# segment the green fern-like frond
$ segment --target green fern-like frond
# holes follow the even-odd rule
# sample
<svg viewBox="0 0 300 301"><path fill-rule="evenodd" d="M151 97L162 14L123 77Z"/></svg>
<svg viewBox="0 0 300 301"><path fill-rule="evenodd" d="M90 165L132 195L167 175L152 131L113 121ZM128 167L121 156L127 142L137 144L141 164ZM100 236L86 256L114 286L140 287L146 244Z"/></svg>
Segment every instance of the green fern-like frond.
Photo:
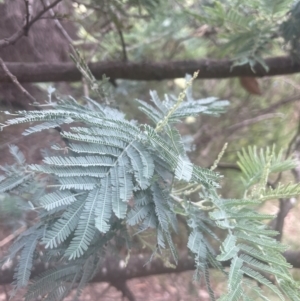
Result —
<svg viewBox="0 0 300 301"><path fill-rule="evenodd" d="M40 202L42 207L49 211L57 207L59 207L63 205L69 205L75 201L76 201L76 195L73 194L68 191L57 191L46 195L41 198Z"/></svg>
<svg viewBox="0 0 300 301"><path fill-rule="evenodd" d="M43 242L46 246L46 248L56 248L60 244L66 240L76 228L78 224L81 214L85 204L82 200L77 200L76 202L72 203L59 219L50 226L43 239Z"/></svg>
<svg viewBox="0 0 300 301"><path fill-rule="evenodd" d="M34 171L42 172L46 174L55 174L57 177L62 178L68 178L85 177L89 176L95 178L100 178L104 177L107 171L107 169L106 168L96 167L83 167L85 168L79 167L67 167L40 165L32 164L34 165L30 165L30 169Z"/></svg>
<svg viewBox="0 0 300 301"><path fill-rule="evenodd" d="M133 226L140 224L154 209L150 191L145 190L147 191L139 192L138 192L134 194L135 205L132 207L128 213L127 217L127 221L128 225Z"/></svg>
<svg viewBox="0 0 300 301"><path fill-rule="evenodd" d="M295 184L291 184L285 185L279 183L279 185L274 189L270 188L264 191L260 197L260 200L264 201L267 200L271 199L288 198L294 197L299 195L300 191L300 185L299 183Z"/></svg>
<svg viewBox="0 0 300 301"><path fill-rule="evenodd" d="M297 301L299 298L300 292L300 288L299 284L297 284L291 285L290 281L282 281L281 284L281 289L285 294L291 301Z"/></svg>
<svg viewBox="0 0 300 301"><path fill-rule="evenodd" d="M56 287L61 285L63 279L69 278L76 274L78 267L73 265L74 264L70 264L59 268L53 268L43 273L34 279L33 278L33 283L29 288L25 296L25 300L27 301L36 299L40 296L45 296Z"/></svg>
<svg viewBox="0 0 300 301"><path fill-rule="evenodd" d="M242 178L244 185L248 188L253 185L260 181L268 161L270 161L269 173L277 173L292 169L296 166L296 162L294 160L290 159L283 160L283 152L282 150L276 155L273 147L272 151L270 148L262 149L259 152L256 147L249 147L248 150L243 149L238 155L239 159L238 164L243 174L243 178Z"/></svg>
<svg viewBox="0 0 300 301"><path fill-rule="evenodd" d="M168 123L170 124L177 123L178 121L190 116L196 116L202 114L214 115L218 116L219 114L224 112L229 103L228 101L224 100L219 100L215 97L211 97L203 99L194 99L192 95L192 83L186 88L186 96L187 100L180 103L177 108L168 118ZM143 112L156 124L163 119L166 114L176 105L177 99L173 96L165 95L164 101L161 101L155 91L150 91L151 100L155 106L155 107L149 104L144 101L138 100L139 105L140 105L139 109ZM186 82L191 81L192 77L189 75L186 76Z"/></svg>
<svg viewBox="0 0 300 301"><path fill-rule="evenodd" d="M21 255L16 274L16 289L25 286L28 282L35 255L43 256L39 259L59 265L35 279L26 296L26 301L37 299L39 295L46 300L61 300L77 285L77 297L81 292L83 287L94 275L105 255L121 241L130 247L128 232L139 236L144 243L143 235L149 229L156 239L145 243L153 253L150 259L158 254L169 267L177 263L178 257L173 238L178 232L177 214L186 219L189 230L188 247L195 259L195 279L204 279L211 300L216 300L210 283L209 266L219 269L228 280L228 290L220 300L252 300L246 293L250 287L257 296L266 300L264 289L260 289L257 283L264 285L282 299L283 293L293 299L298 288L288 272L289 267L281 253L287 248L273 238L278 234L266 226L266 221L274 217L258 212L256 208L262 201L276 197L291 197L300 193L298 185L280 185L272 190L266 188L269 174L291 169L296 164L292 159L282 160L282 151L278 154L269 149L258 152L254 147L239 153L239 165L242 170L246 191L242 199L224 199L219 195L220 175L214 171L193 164L190 160L179 131L172 124L191 115L221 113L228 103L214 98L194 99L190 87L191 79L187 79L189 84L177 99L167 95L162 102L156 92L151 92L151 104L140 101L141 110L152 120L154 126L126 120L123 113L88 99L86 104L80 104L71 98L58 100L53 109L42 111L19 112L17 117L8 121L8 125L31 122L30 127L24 134L28 135L48 128L61 127L60 134L64 139L65 145L53 145L51 154L46 154L42 164L27 165L18 149L12 146L11 151L17 161L14 165L1 168L5 174L1 177L0 190L24 193L32 187L26 184L42 177L45 173L49 180L46 193L35 194L30 202L39 215L39 222L20 236L10 250L10 258ZM239 20L240 11L227 17L240 26L246 20ZM224 240L217 236L216 227L228 234ZM44 245L43 255L37 254L36 248L40 242ZM229 271L223 269L221 262L231 260ZM267 275L275 277L276 283L269 282ZM247 190L255 185L254 193L248 195ZM220 255L212 247L220 244ZM190 195L195 195L200 199L193 202Z"/></svg>
<svg viewBox="0 0 300 301"><path fill-rule="evenodd" d="M69 256L69 259L74 259L83 255L85 250L86 252L88 248L95 235L95 223L97 227L97 222L95 222L95 215L96 207L100 197L100 188L97 188L90 191L85 201L85 204L80 216L77 226L75 230L74 236L66 252L66 256Z"/></svg>
<svg viewBox="0 0 300 301"><path fill-rule="evenodd" d="M243 266L242 269L243 272L248 276L252 278L258 282L264 285L274 292L280 299L281 300L285 300L284 296L283 295L277 287L269 280L263 276L263 275L247 266Z"/></svg>
<svg viewBox="0 0 300 301"><path fill-rule="evenodd" d="M26 161L24 155L16 145L9 145L9 149L11 154L12 154L15 159L17 163L17 164L22 165L24 165Z"/></svg>
<svg viewBox="0 0 300 301"><path fill-rule="evenodd" d="M15 188L24 183L32 177L32 175L30 174L22 174L21 176L15 175L12 177L7 178L3 178L2 182L0 184L0 190L1 194L3 192L10 191Z"/></svg>
<svg viewBox="0 0 300 301"><path fill-rule="evenodd" d="M250 246L242 243L237 245L239 249L257 259L263 261L267 260L269 264L273 265L277 265L282 266L285 268L291 268L291 264L287 263L285 259L275 251L270 251L270 256L267 258L266 257L264 253L257 247L255 246Z"/></svg>
<svg viewBox="0 0 300 301"><path fill-rule="evenodd" d="M138 224L146 218L152 210L153 210L151 205L148 205L144 206L136 206L130 210L130 211L128 214L127 221L128 225L133 226L134 226Z"/></svg>
<svg viewBox="0 0 300 301"><path fill-rule="evenodd" d="M200 181L205 185L212 186L218 186L217 182L218 178L218 174L210 171L206 169L201 169L201 168L190 163L187 157L180 156L171 146L168 142L161 137L154 129L149 126L145 126L145 132L147 135L149 141L153 147L159 151L158 156L166 161L175 172L175 177L179 180L183 180L188 181L193 180L197 182Z"/></svg>
<svg viewBox="0 0 300 301"><path fill-rule="evenodd" d="M99 231L104 233L108 231L110 227L109 220L112 214L111 194L112 192L110 188L111 182L110 177L107 177L101 181L101 187L99 191L101 198L97 203L97 207L95 209L95 225L96 227ZM98 197L98 191L97 193L96 198Z"/></svg>
<svg viewBox="0 0 300 301"><path fill-rule="evenodd" d="M43 123L35 125L35 126L30 127L24 131L23 135L26 136L35 133L40 132L46 129L56 128L65 123L68 123L68 118L64 120L56 120ZM72 121L72 119L69 120L71 123Z"/></svg>
<svg viewBox="0 0 300 301"><path fill-rule="evenodd" d="M25 186L32 181L34 175L27 170L27 166L24 155L16 145L9 145L9 150L11 154L14 158L16 163L10 165L0 166L0 170L5 174L0 175L0 194L7 191L11 191L16 188L21 186Z"/></svg>
<svg viewBox="0 0 300 301"><path fill-rule="evenodd" d="M14 276L16 289L27 286L30 276L33 265L33 258L35 251L37 245L40 238L42 237L43 231L44 230L40 229L28 236L25 243L20 256L20 263L16 271Z"/></svg>
<svg viewBox="0 0 300 301"><path fill-rule="evenodd" d="M222 253L219 255L218 255L217 259L221 261L225 261L234 258L237 253L239 250L236 245L237 241L237 237L231 234L229 234L226 238L222 244L221 249Z"/></svg>
<svg viewBox="0 0 300 301"><path fill-rule="evenodd" d="M287 248L276 240L271 236L276 236L277 232L267 229L261 221L269 216L258 214L248 208L248 210L244 210L248 205L253 206L256 202L241 202L229 201L227 205L225 199L214 202L217 208L209 214L212 218L217 221L218 226L224 229L228 229L229 233L220 248L221 252L216 258L221 261L231 260L228 282L228 293L221 298L221 300L240 300L241 296L245 293L245 276L249 277L258 282L264 285L274 292L281 300L285 300L279 287L275 285L266 278L265 275L274 275L279 283L287 282L295 289L295 285L287 269L290 265L286 261L282 254ZM254 290L264 300L265 294L256 287ZM247 215L240 219L246 212L247 211Z"/></svg>
<svg viewBox="0 0 300 301"><path fill-rule="evenodd" d="M156 214L158 218L159 224L164 232L169 232L169 220L170 208L169 210L168 205L165 201L165 199L161 189L160 188L158 184L153 184L151 188L152 190L153 200L155 207Z"/></svg>

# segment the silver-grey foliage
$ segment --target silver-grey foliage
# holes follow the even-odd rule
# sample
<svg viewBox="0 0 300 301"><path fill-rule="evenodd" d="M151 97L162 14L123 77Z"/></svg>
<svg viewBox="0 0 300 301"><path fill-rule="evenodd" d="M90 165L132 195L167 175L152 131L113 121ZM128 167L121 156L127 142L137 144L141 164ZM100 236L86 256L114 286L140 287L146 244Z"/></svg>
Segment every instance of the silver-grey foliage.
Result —
<svg viewBox="0 0 300 301"><path fill-rule="evenodd" d="M8 121L8 125L31 122L39 122L25 131L24 136L46 129L61 126L61 136L67 141L67 146L53 145L53 155L46 156L42 165L27 165L21 152L15 147L11 147L11 153L16 157L16 165L3 167L6 176L1 177L0 192L16 191L46 175L50 177L51 183L47 191L29 201L39 213L40 221L18 237L11 249L8 258L14 257L21 252L15 276L15 289L27 286L38 245L43 245L45 250L41 256L57 263L57 267L44 273L29 286L25 300L35 300L39 295L48 300L62 300L74 286L78 284L78 294L95 273L95 266L101 265L101 259L115 244L118 239L124 239L124 245L130 246L129 238L132 233L150 231L156 234L156 244L152 245L153 255L161 255L170 264L177 264L177 251L172 238L178 232L177 215L185 217L190 230L188 247L195 257L196 277L204 276L211 299L215 299L209 280L209 265L220 269L228 279L228 290L219 300L257 300L256 296L266 301L265 292L257 284L262 284L271 290L283 301L286 295L291 300L298 301L299 288L288 272L289 266L281 254L286 248L271 237L278 233L270 230L262 222L272 216L256 212L255 205L271 198L300 194L300 185L281 185L273 190L264 188L269 174L289 169L295 165L292 160L283 160L271 150L258 153L254 147L240 154L240 166L244 174L245 193L241 199L223 199L218 193L220 175L212 170L194 165L189 159L180 134L173 124L188 116L202 114L220 114L228 103L214 98L196 100L192 98L190 87L176 99L168 95L162 102L155 91L151 92L152 105L139 100L140 108L153 121L153 126L126 120L123 114L108 106L102 106L89 99L85 105L81 105L72 99L60 100L50 110L18 112L18 116ZM222 242L213 230L217 227L225 230L228 235ZM210 243L210 239L215 239L220 246L220 255L216 254ZM222 269L221 261L231 260L229 272ZM190 200L191 193L199 193L200 202L195 203ZM266 273L274 276L274 283L265 277ZM171 259L163 251L168 248L171 252ZM67 130L63 124L68 124Z"/></svg>

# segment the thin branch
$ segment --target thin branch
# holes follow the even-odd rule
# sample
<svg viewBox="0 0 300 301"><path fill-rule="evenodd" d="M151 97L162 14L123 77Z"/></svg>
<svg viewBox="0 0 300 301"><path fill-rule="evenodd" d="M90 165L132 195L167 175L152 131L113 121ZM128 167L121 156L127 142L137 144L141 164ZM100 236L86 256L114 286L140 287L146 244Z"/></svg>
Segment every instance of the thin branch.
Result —
<svg viewBox="0 0 300 301"><path fill-rule="evenodd" d="M123 62L127 62L128 60L127 52L126 49L126 45L125 43L123 34L121 29L117 26L116 25L117 29L120 39L122 47L122 56Z"/></svg>
<svg viewBox="0 0 300 301"><path fill-rule="evenodd" d="M275 238L279 241L281 241L283 233L284 223L285 219L289 212L294 206L296 202L296 200L295 198L291 198L289 199L280 199L279 202L279 210L277 214L277 216L270 224L273 229L279 232L277 236Z"/></svg>
<svg viewBox="0 0 300 301"><path fill-rule="evenodd" d="M291 198L289 199L279 199L279 210L275 219L271 221L270 226L275 230L279 232L277 236L276 235L276 239L280 241L282 239L284 224L285 219L290 210L295 206L296 200L295 198ZM293 137L290 141L288 147L285 157L286 160L297 147L297 142L300 135L300 122L299 122L297 131ZM295 177L296 182L300 183L299 182L300 177L299 176L297 167L292 170L292 172ZM282 176L282 172L280 172L277 178L273 183L271 186L276 187L280 181ZM298 164L300 162L298 157Z"/></svg>
<svg viewBox="0 0 300 301"><path fill-rule="evenodd" d="M14 239L20 234L26 230L28 228L25 226L23 226L21 227L13 233L9 235L0 241L0 248L1 248L10 242Z"/></svg>
<svg viewBox="0 0 300 301"><path fill-rule="evenodd" d="M28 26L31 18L32 6L30 2L30 0L24 0L25 4L25 11L26 9L25 17L24 28L25 30L24 35L27 36L28 32Z"/></svg>
<svg viewBox="0 0 300 301"><path fill-rule="evenodd" d="M50 13L54 20L55 24L62 34L70 44L73 44L73 40L69 35L68 33L62 25L60 21L56 18L56 15L52 7L50 10ZM50 3L49 0L46 0L46 3L49 7ZM42 1L43 3L43 0Z"/></svg>
<svg viewBox="0 0 300 301"><path fill-rule="evenodd" d="M291 154L294 151L295 147L297 141L299 136L300 136L300 123L299 121L297 131L293 137L290 141L288 145L287 151L286 152L285 159L287 159ZM273 183L274 187L275 186L280 182L282 176L282 172L280 172L277 178Z"/></svg>
<svg viewBox="0 0 300 301"><path fill-rule="evenodd" d="M16 76L15 76L11 73L2 59L1 57L0 59L0 65L4 72L4 76L5 74L16 86L20 91L34 102L36 102L36 99L20 84Z"/></svg>
<svg viewBox="0 0 300 301"><path fill-rule="evenodd" d="M119 260L114 257L110 257L106 258L103 264L92 280L93 283L104 282L112 283L121 278L123 281L143 277L173 273L179 273L187 271L191 271L195 269L195 262L193 258L183 253L179 258L177 266L175 268L166 267L160 259L153 259L150 263L145 266L148 258L147 255L137 255L130 258L127 266L123 267ZM0 285L9 284L13 281L14 270L14 266L11 266L6 269L0 269ZM300 251L287 251L283 254L287 261L287 262L294 266L294 268L300 268ZM48 269L54 266L50 266L46 263L41 262L34 265L31 277L35 277L44 272ZM230 265L230 261L222 262L224 267L228 267Z"/></svg>
<svg viewBox="0 0 300 301"><path fill-rule="evenodd" d="M243 76L262 77L296 73L300 71L300 63L287 56L275 57L265 59L265 63L269 68L269 73L259 65L255 66L255 74L248 65L237 66L232 68L233 60L194 60L155 62L133 62L107 61L88 64L91 70L96 79L101 79L104 74L112 79L141 80L149 81L150 80L162 80L178 78L183 78L187 73L192 74L197 70L201 70L197 79L224 78L229 78ZM56 82L63 81L72 82L81 80L81 74L73 63L12 63L7 63L8 68L17 76L19 82ZM8 81L6 77L0 74L0 82ZM11 43L12 38L6 42L0 41L0 49L3 44Z"/></svg>
<svg viewBox="0 0 300 301"><path fill-rule="evenodd" d="M281 100L277 102L265 109L261 110L260 111L261 114L266 114L276 110L277 109L282 106L290 103L293 102L300 100L300 94L298 94L293 96L292 96L285 99Z"/></svg>
<svg viewBox="0 0 300 301"><path fill-rule="evenodd" d="M217 169L229 169L234 170L238 172L242 172L241 171L240 167L236 164L221 162L219 162L217 166Z"/></svg>
<svg viewBox="0 0 300 301"><path fill-rule="evenodd" d="M293 83L295 82L287 78L283 78L282 81L290 85L291 86L295 89L299 91L300 91L300 86L295 83Z"/></svg>
<svg viewBox="0 0 300 301"><path fill-rule="evenodd" d="M3 288L6 298L7 301L11 300L11 298L9 292L7 290L6 285L4 285Z"/></svg>
<svg viewBox="0 0 300 301"><path fill-rule="evenodd" d="M285 219L289 212L294 206L296 202L296 199L294 198L290 198L288 199L279 199L279 209L276 218L272 220L269 224L270 227L275 230L278 231L278 235L275 238L279 241L281 241L283 235L283 231Z"/></svg>
<svg viewBox="0 0 300 301"><path fill-rule="evenodd" d="M45 8L41 11L33 18L27 23L26 21L25 24L19 31L18 31L8 38L7 38L0 40L0 49L7 47L7 46L15 44L20 38L27 34L32 25L37 21L49 10L54 7L60 2L63 0L55 0L54 2Z"/></svg>
<svg viewBox="0 0 300 301"><path fill-rule="evenodd" d="M228 127L226 130L231 132L231 133L242 128L256 123L262 121L269 119L273 119L275 117L283 117L283 114L279 113L270 113L268 114L260 115L250 119L245 120Z"/></svg>

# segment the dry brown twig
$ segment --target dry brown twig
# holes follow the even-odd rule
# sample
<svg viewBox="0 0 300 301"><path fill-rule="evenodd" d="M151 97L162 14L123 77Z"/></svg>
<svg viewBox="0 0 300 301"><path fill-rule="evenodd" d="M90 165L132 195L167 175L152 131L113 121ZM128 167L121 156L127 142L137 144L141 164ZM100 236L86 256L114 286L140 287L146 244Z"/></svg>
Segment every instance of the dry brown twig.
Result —
<svg viewBox="0 0 300 301"><path fill-rule="evenodd" d="M281 113L270 113L268 114L260 115L250 119L244 120L238 123L232 125L227 128L226 130L231 132L231 133L244 127L254 124L258 122L267 120L268 119L272 119L278 117L283 117L285 116Z"/></svg>
<svg viewBox="0 0 300 301"><path fill-rule="evenodd" d="M28 228L25 226L23 226L21 227L13 233L9 235L2 240L0 242L0 248L4 246L10 242L14 239L20 234L26 230Z"/></svg>
<svg viewBox="0 0 300 301"><path fill-rule="evenodd" d="M15 76L11 73L2 59L1 57L0 60L0 65L4 72L10 79L18 88L20 91L34 102L36 102L36 99L20 84L16 76Z"/></svg>

